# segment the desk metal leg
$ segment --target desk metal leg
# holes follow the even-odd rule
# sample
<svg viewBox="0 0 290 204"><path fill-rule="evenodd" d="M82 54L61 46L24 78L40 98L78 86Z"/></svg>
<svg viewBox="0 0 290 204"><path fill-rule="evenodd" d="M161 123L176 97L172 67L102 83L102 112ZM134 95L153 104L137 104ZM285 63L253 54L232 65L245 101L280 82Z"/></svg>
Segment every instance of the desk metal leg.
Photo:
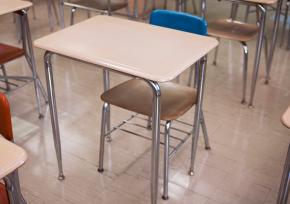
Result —
<svg viewBox="0 0 290 204"><path fill-rule="evenodd" d="M9 199L11 204L27 204L27 203L23 197L22 193L21 192L20 182L19 181L18 170L15 170L6 177L4 177L5 184L7 185Z"/></svg>
<svg viewBox="0 0 290 204"><path fill-rule="evenodd" d="M147 81L151 87L153 92L153 98L152 119L152 143L151 164L151 204L155 204L157 203L158 191L158 183L159 163L159 155L160 135L160 111L161 113L160 106L160 101L161 91L159 86L157 82L149 81Z"/></svg>
<svg viewBox="0 0 290 204"><path fill-rule="evenodd" d="M194 173L194 167L196 154L197 150L197 146L199 135L200 126L200 122L203 116L202 111L202 107L203 97L204 87L206 66L207 60L205 56L200 62L201 62L201 70L199 73L199 80L197 86L197 90L198 94L197 103L195 109L194 129L194 132L192 136L192 143L191 156L191 160L189 172L189 175L193 175Z"/></svg>
<svg viewBox="0 0 290 204"><path fill-rule="evenodd" d="M287 203L289 192L290 186L289 188L290 174L290 145L289 143L288 150L286 160L285 162L283 174L281 180L280 189L279 187L279 192L277 200L277 204L287 204Z"/></svg>
<svg viewBox="0 0 290 204"><path fill-rule="evenodd" d="M60 180L64 180L65 178L63 172L62 161L61 144L59 127L58 120L57 109L55 95L54 84L52 67L51 63L51 59L52 53L50 52L46 52L44 56L45 68L45 72L47 85L48 99L50 110L51 119L53 134L54 143L56 154L58 165L59 170L59 174L58 179Z"/></svg>
<svg viewBox="0 0 290 204"><path fill-rule="evenodd" d="M267 61L266 72L266 77L265 84L268 84L269 80L270 74L272 63L272 62L274 55L275 48L277 40L277 36L278 32L280 17L283 1L284 0L278 0L278 2L275 16L274 27L272 39L270 51Z"/></svg>
<svg viewBox="0 0 290 204"><path fill-rule="evenodd" d="M260 17L260 21L259 26L260 26L259 30L259 34L256 48L255 59L253 73L252 77L251 92L250 96L249 105L250 107L253 106L253 100L254 98L256 85L258 74L260 62L262 48L264 36L265 28L266 13L266 9L262 6L264 5L257 5L257 9L259 9L261 13Z"/></svg>

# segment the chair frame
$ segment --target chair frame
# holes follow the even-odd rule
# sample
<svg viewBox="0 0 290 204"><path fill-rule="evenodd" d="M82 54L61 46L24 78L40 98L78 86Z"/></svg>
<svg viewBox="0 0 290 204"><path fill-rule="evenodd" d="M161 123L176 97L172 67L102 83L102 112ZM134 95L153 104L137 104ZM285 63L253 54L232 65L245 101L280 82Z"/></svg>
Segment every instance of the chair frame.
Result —
<svg viewBox="0 0 290 204"><path fill-rule="evenodd" d="M94 8L81 5L74 3L73 3L66 1L63 2L63 5L68 6L73 8L71 8L70 25L73 25L74 23L74 15L77 9L87 10L88 12L88 18L90 18L90 11L97 12L97 13L101 13L103 15L107 15L111 16L113 11L111 9L111 0L107 0L108 8L107 10L102 10ZM127 13L129 13L128 0L123 0L127 3L126 10L127 8Z"/></svg>

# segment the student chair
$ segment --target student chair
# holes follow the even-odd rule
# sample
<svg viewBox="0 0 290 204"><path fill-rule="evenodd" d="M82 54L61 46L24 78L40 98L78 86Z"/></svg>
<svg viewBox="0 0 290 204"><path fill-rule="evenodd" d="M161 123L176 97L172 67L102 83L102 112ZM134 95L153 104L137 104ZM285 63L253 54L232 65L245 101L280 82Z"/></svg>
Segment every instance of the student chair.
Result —
<svg viewBox="0 0 290 204"><path fill-rule="evenodd" d="M91 11L96 12L103 14L112 15L112 13L116 11L121 9L126 8L128 9L128 4L127 0L66 0L68 1L64 1L64 5L72 7L71 8L71 13L70 24L72 25L74 22L74 13L75 13L77 9L81 9L89 11L88 12L88 17L90 16L89 12Z"/></svg>
<svg viewBox="0 0 290 204"><path fill-rule="evenodd" d="M219 41L221 38L238 42L242 45L243 55L243 79L242 98L241 103L244 104L246 103L247 75L248 65L248 53L249 53L248 49L247 42L255 39L259 31L259 27L255 24L251 24L239 21L235 19L238 5L233 4L230 18L226 19L216 19L208 22L208 32L209 36L216 37ZM213 64L215 65L217 64L218 46L215 51L214 60ZM203 16L205 11L203 9Z"/></svg>

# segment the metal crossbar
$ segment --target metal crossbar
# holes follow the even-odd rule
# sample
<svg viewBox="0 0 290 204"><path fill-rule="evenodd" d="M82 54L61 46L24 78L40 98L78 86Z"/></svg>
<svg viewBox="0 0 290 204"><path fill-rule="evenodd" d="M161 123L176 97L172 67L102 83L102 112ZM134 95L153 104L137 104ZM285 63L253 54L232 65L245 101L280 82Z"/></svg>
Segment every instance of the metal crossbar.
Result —
<svg viewBox="0 0 290 204"><path fill-rule="evenodd" d="M169 155L170 158L174 155L191 136L194 129L192 125L183 121L179 120L175 120L173 121L189 127L192 129L188 132L184 130L180 129L176 127L171 127L171 129L182 134L182 136L177 136L172 134L172 133L168 136L176 142L173 146L172 141L169 147L170 148ZM147 118L143 117L138 114L133 114L135 115L131 115L128 119L124 120L119 124L118 125L113 127L109 132L107 132L105 136L109 135L117 130L127 133L130 135L132 135L148 140L152 140L151 136L146 136L139 133L134 132L130 130L121 127L127 124L131 126L147 129L148 131L148 127L142 124L137 123L132 121L134 119L138 119L147 122L148 120ZM160 135L164 135L164 132L160 131ZM160 144L164 145L164 141L160 141ZM161 126L165 126L162 122Z"/></svg>
<svg viewBox="0 0 290 204"><path fill-rule="evenodd" d="M13 77L15 76L9 77L11 76L3 77L1 74L0 77L0 85L1 83L0 89L5 91L3 92L5 93L9 91L14 91L27 85L33 81L34 80L30 77ZM2 87L7 85L6 84L7 82L10 86L10 88L8 89L5 87L6 88ZM7 80L8 79L10 80ZM20 83L17 83L18 82Z"/></svg>

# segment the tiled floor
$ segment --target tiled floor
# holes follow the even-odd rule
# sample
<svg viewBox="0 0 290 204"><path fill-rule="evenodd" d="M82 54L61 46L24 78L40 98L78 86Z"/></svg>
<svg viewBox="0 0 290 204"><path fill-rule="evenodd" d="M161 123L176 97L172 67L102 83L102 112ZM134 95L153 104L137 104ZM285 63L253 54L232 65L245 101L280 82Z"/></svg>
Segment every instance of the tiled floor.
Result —
<svg viewBox="0 0 290 204"><path fill-rule="evenodd" d="M221 42L217 67L212 65L212 52L209 57L204 105L205 114L212 150L206 152L201 138L198 150L195 176L190 177L187 173L190 159L190 141L170 160L170 200L166 201L161 200L162 182L162 161L160 161L160 184L159 203L178 204L271 204L275 203L287 147L290 140L289 131L280 124L280 117L290 102L290 52L278 47L276 51L269 85L263 85L265 62L263 55L258 81L254 108L250 109L246 106L240 104L242 72L242 52L238 43L226 41ZM20 176L23 193L29 204L55 203L141 204L150 203L149 187L150 167L150 142L121 132L114 133L112 142L106 144L105 159L105 173L100 175L97 171L99 142L101 102L99 96L102 91L102 72L95 67L57 56L53 58L55 80L62 145L64 168L66 180L57 181L57 166L53 144L49 111L47 105L42 105L46 114L44 120L39 120L36 109L33 86L29 85L7 94L11 105L14 125L15 141L28 152L29 160L20 170ZM30 19L33 39L49 34L46 5L40 2L36 6L36 20ZM16 31L12 16L7 15L0 18L0 41L17 45ZM208 15L209 19L225 16L229 10L228 4L209 0ZM8 73L27 73L25 59L7 64ZM112 113L113 125L128 117L130 113L114 107ZM43 51L35 49L38 71L44 83ZM251 75L255 46L255 42L250 42L249 79ZM125 80L124 76L113 74L111 76L113 85ZM270 33L273 13L268 14L267 32ZM193 112L192 110L181 119L191 123ZM86 13L79 12L76 20L80 21L86 18ZM182 83L186 83L188 72L181 76ZM161 147L161 157L164 152ZM68 20L68 12L65 13Z"/></svg>

